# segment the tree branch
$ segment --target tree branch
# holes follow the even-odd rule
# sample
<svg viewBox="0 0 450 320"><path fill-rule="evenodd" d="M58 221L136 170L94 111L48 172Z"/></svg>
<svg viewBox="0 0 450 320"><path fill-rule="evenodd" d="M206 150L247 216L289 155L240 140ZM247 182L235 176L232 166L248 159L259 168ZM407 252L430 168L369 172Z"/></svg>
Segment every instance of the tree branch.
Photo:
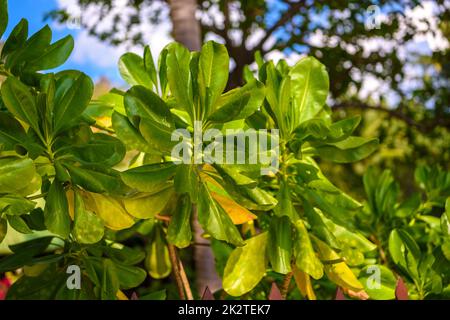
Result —
<svg viewBox="0 0 450 320"><path fill-rule="evenodd" d="M289 8L281 14L281 16L277 22L270 28L267 30L265 35L257 45L255 46L254 50L262 50L264 44L277 29L284 25L290 20L297 14L299 9L303 6L303 1L298 1L300 2L291 3L293 2L288 2L289 6Z"/></svg>
<svg viewBox="0 0 450 320"><path fill-rule="evenodd" d="M423 123L418 122L404 114L405 113L400 112L396 109L388 109L383 107L377 106L373 106L363 102L357 101L352 101L350 102L342 102L332 106L333 110L341 109L356 108L363 110L374 110L386 113L390 116L399 119L403 121L409 125L414 127L418 129L418 130L422 132L426 132L430 130L430 125L425 126Z"/></svg>

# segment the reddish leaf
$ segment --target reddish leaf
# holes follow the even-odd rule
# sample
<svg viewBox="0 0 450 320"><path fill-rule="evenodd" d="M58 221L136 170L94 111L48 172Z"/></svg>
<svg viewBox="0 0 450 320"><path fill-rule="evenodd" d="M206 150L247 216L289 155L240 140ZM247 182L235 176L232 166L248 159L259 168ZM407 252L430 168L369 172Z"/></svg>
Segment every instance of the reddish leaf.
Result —
<svg viewBox="0 0 450 320"><path fill-rule="evenodd" d="M397 301L398 300L408 300L408 290L402 278L400 277L399 276L397 283L395 293Z"/></svg>
<svg viewBox="0 0 450 320"><path fill-rule="evenodd" d="M340 287L338 287L336 293L335 300L347 300L343 292Z"/></svg>
<svg viewBox="0 0 450 320"><path fill-rule="evenodd" d="M272 284L271 290L269 294L268 300L284 300L278 287L274 281Z"/></svg>
<svg viewBox="0 0 450 320"><path fill-rule="evenodd" d="M201 300L215 300L214 296L210 290L208 286L207 285L202 296Z"/></svg>

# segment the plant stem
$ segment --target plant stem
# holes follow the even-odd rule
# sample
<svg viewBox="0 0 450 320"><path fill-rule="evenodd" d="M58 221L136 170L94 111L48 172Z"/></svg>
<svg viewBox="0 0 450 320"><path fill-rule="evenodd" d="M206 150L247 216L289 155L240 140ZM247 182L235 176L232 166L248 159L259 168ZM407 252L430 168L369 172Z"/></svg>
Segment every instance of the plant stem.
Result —
<svg viewBox="0 0 450 320"><path fill-rule="evenodd" d="M177 254L176 253L176 249L174 248L175 249L175 253L178 261L178 267L183 285L185 290L186 294L188 300L194 300L191 288L186 274L181 260Z"/></svg>
<svg viewBox="0 0 450 320"><path fill-rule="evenodd" d="M45 197L47 194L47 192L33 196L26 197L26 199L31 200L33 200Z"/></svg>
<svg viewBox="0 0 450 320"><path fill-rule="evenodd" d="M113 133L115 132L114 130L107 127L101 125L97 123L93 124L91 126L100 130L105 131L109 133Z"/></svg>
<svg viewBox="0 0 450 320"><path fill-rule="evenodd" d="M169 216L165 216L157 214L156 213L155 218L158 220L165 221L169 222L170 221L170 217Z"/></svg>
<svg viewBox="0 0 450 320"><path fill-rule="evenodd" d="M181 300L186 300L186 298L183 287L183 281L180 274L179 265L174 245L168 244L169 255L172 265L173 274L175 278L179 295Z"/></svg>
<svg viewBox="0 0 450 320"><path fill-rule="evenodd" d="M289 288L290 283L293 275L293 272L290 272L286 274L283 280L282 286L281 287L280 292L284 300L285 299L286 299Z"/></svg>

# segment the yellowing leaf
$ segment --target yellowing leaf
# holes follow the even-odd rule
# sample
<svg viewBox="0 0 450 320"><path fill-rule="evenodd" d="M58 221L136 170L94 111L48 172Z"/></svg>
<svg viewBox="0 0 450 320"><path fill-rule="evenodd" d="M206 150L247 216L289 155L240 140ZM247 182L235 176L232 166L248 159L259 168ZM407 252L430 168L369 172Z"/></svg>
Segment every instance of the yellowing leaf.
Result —
<svg viewBox="0 0 450 320"><path fill-rule="evenodd" d="M73 222L74 218L74 193L72 189L68 189L66 192L66 195L68 203L68 209L70 217Z"/></svg>
<svg viewBox="0 0 450 320"><path fill-rule="evenodd" d="M207 174L203 173L200 173L201 179L206 185L212 196L220 205L224 209L231 219L234 224L242 224L247 222L252 221L258 217L252 213L247 209L240 205L232 199L224 188L213 178ZM215 171L215 169L209 165L206 165L202 168Z"/></svg>
<svg viewBox="0 0 450 320"><path fill-rule="evenodd" d="M252 221L258 217L252 213L248 210L237 203L229 197L223 196L218 194L214 192L211 192L212 197L216 200L225 211L230 217L234 224L242 224L247 222Z"/></svg>
<svg viewBox="0 0 450 320"><path fill-rule="evenodd" d="M129 300L127 296L120 290L118 290L116 296L118 300Z"/></svg>
<svg viewBox="0 0 450 320"><path fill-rule="evenodd" d="M324 269L329 279L341 287L345 289L353 290L357 292L363 290L363 287L351 270L345 262L337 262L335 261L341 259L341 257L325 243L315 238L319 251L319 255L321 259L324 264Z"/></svg>
<svg viewBox="0 0 450 320"><path fill-rule="evenodd" d="M293 268L293 273L295 281L302 295L306 297L310 300L316 300L316 296L313 289L311 282L310 276L306 273L300 270L294 265Z"/></svg>
<svg viewBox="0 0 450 320"><path fill-rule="evenodd" d="M298 268L312 276L315 279L319 279L323 277L323 266L321 262L316 255L313 249L308 232L301 219L296 221L295 225L297 233L296 248L296 261L295 263Z"/></svg>
<svg viewBox="0 0 450 320"><path fill-rule="evenodd" d="M125 210L121 203L116 199L111 197L96 193L85 193L85 203L86 209L95 213L104 221L106 227L114 230L118 230L125 229L131 227L134 223L133 217L128 214Z"/></svg>
<svg viewBox="0 0 450 320"><path fill-rule="evenodd" d="M157 214L161 213L161 212L167 204L174 192L174 188L170 187L157 193L149 195L147 194L140 194L131 198L122 199L127 212L137 218L144 219L152 218Z"/></svg>

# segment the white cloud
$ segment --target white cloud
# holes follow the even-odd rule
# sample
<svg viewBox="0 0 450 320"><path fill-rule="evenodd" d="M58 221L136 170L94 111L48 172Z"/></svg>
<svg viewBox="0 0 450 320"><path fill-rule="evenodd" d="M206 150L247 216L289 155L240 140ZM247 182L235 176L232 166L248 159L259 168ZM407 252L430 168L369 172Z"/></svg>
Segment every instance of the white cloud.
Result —
<svg viewBox="0 0 450 320"><path fill-rule="evenodd" d="M75 40L75 48L71 59L78 64L94 64L101 68L107 68L116 66L121 55L126 52L134 52L142 55L143 47L132 45L128 43L124 43L117 46L110 45L89 34L86 30L81 30L76 33ZM158 9L154 6L143 8L139 14L144 22L128 31L123 27L119 28L119 37L123 37L127 34L132 35L133 33L142 32L145 43L149 43L155 62L160 52L172 39L170 35L171 24L168 19L162 23L157 25L152 25L148 20L152 10ZM82 21L90 27L96 25L97 31L105 31L110 30L113 24L114 15L120 13L125 15L135 13L135 9L127 7L125 0L114 0L111 13L104 18L100 20L99 9L98 5L92 5L82 12L76 0L58 0L58 5L60 9L65 9L74 16L81 15ZM167 12L162 14L168 14Z"/></svg>

